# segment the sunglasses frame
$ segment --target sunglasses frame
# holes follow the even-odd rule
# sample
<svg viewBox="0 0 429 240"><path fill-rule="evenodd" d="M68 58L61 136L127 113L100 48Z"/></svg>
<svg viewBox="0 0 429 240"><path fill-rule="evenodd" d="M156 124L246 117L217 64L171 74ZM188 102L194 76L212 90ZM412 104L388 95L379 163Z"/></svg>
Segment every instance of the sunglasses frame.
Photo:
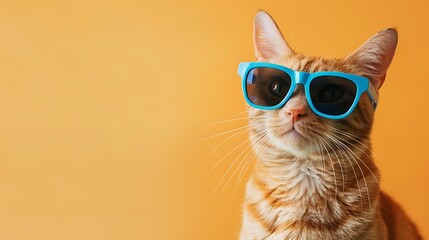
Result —
<svg viewBox="0 0 429 240"><path fill-rule="evenodd" d="M340 72L324 71L311 73L298 71L293 70L283 66L271 63L263 62L240 62L238 69L238 73L242 79L242 89L246 102L252 107L263 110L271 110L278 109L285 105L292 95L298 84L302 84L304 86L307 102L311 109L315 114L328 119L332 119L336 120L346 118L353 112L359 101L363 93L367 91L375 111L378 101L378 96L377 92L371 83L368 78L352 74ZM356 86L356 95L350 108L346 113L339 115L328 115L317 110L312 103L310 92L310 83L316 78L323 76L331 76L344 78L353 82ZM247 76L252 69L263 67L276 69L287 73L291 78L291 85L289 91L281 102L274 106L263 106L252 103L249 98L247 92Z"/></svg>

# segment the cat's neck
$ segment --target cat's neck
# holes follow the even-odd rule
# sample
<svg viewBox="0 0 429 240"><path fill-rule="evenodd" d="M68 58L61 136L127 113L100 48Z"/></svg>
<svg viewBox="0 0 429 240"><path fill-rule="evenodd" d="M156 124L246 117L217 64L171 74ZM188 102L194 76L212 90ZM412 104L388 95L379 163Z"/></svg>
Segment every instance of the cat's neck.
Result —
<svg viewBox="0 0 429 240"><path fill-rule="evenodd" d="M363 150L356 150L352 151L346 155L333 152L326 154L314 155L307 158L298 158L290 157L266 159L261 159L256 162L253 178L258 181L274 194L275 190L288 193L286 197L282 195L281 200L287 202L300 202L313 201L316 199L330 199L335 200L351 193L355 196L359 196L359 202L369 204L374 194L379 188L379 172L372 159L370 148Z"/></svg>
<svg viewBox="0 0 429 240"><path fill-rule="evenodd" d="M278 239L301 239L304 234L309 239L346 239L344 232L351 232L353 236L347 236L347 239L358 239L373 225L368 219L375 219L379 205L378 197L380 193L378 182L378 171L369 156L363 154L347 159L331 159L324 157L318 161L314 159L273 159L269 162L260 160L256 163L255 169L247 185L245 207L247 214L254 214L259 221L264 224L272 236L278 236Z"/></svg>

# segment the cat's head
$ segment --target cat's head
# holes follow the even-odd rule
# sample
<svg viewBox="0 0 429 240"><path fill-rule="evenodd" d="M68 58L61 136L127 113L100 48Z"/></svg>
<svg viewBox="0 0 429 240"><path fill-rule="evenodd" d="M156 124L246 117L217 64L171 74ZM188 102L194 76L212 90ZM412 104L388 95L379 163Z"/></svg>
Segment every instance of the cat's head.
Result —
<svg viewBox="0 0 429 240"><path fill-rule="evenodd" d="M262 154L286 154L301 158L305 158L320 151L323 146L335 146L335 144L328 144L339 140L344 143L368 139L373 122L374 110L368 94L362 94L358 104L352 113L344 119L334 120L321 117L312 112L307 102L303 87L300 83L292 96L281 108L274 110L262 110L250 107L249 112L249 122L252 128L251 133L255 148L263 149ZM376 34L368 40L354 52L342 59L328 59L317 57L310 57L297 53L289 47L273 19L265 12L261 11L256 14L254 25L254 43L257 62L267 62L281 65L296 71L310 72L331 71L349 73L362 76L368 78L377 92L385 80L387 70L393 58L398 39L396 29L386 29Z"/></svg>

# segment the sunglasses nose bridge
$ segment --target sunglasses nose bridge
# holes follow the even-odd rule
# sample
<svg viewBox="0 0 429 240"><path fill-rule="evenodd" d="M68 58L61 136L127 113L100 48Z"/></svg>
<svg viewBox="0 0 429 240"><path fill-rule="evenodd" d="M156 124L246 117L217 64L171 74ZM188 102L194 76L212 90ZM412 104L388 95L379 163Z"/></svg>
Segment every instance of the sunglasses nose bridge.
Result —
<svg viewBox="0 0 429 240"><path fill-rule="evenodd" d="M295 84L295 87L293 88L293 92L291 97L299 93L303 93L305 96L306 86L305 88L306 83L309 78L310 74L306 72L294 71L293 80ZM300 87L299 85L301 84L302 86Z"/></svg>
<svg viewBox="0 0 429 240"><path fill-rule="evenodd" d="M295 80L296 84L301 84L305 86L306 83L310 75L309 73L305 72L295 71Z"/></svg>

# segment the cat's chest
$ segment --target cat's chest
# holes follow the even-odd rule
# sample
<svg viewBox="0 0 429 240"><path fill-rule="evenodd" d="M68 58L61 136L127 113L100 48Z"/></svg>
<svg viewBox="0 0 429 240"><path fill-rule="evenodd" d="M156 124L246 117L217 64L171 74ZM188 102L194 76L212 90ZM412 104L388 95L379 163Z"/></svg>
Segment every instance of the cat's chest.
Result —
<svg viewBox="0 0 429 240"><path fill-rule="evenodd" d="M339 213L337 197L338 191L333 174L329 171L329 167L323 164L316 165L309 161L299 161L282 166L278 166L275 171L269 172L269 175L259 174L254 175L250 180L247 187L247 197L250 202L258 203L257 207L264 218L271 220L275 219L277 224L290 221L295 221L309 219L321 219L325 217L331 218L333 216L326 216L327 211L332 211Z"/></svg>
<svg viewBox="0 0 429 240"><path fill-rule="evenodd" d="M279 195L283 201L293 201L304 202L319 197L325 199L334 191L336 191L337 187L335 172L329 170L332 169L325 162L316 164L314 162L305 160L292 163L286 164L269 173L270 176L259 176L266 186L267 189L271 189L273 195L275 195L275 191L287 192L287 197L282 194Z"/></svg>
<svg viewBox="0 0 429 240"><path fill-rule="evenodd" d="M337 200L329 195L322 195L323 191L318 189L327 189L322 180L315 170L304 167L293 173L295 188L290 188L291 183L284 185L279 185L272 189L260 180L253 178L248 183L246 196L247 200L245 204L245 212L250 215L263 225L268 226L267 229L279 238L272 239L285 239L284 234L291 236L295 234L302 234L303 231L307 231L309 226L321 229L336 223L338 219L342 219L346 212ZM286 238L289 239L300 239L298 238Z"/></svg>
<svg viewBox="0 0 429 240"><path fill-rule="evenodd" d="M252 202L258 202L260 210L265 209L269 214L268 218L276 218L281 219L288 216L295 219L306 217L312 218L321 211L320 206L328 207L334 201L336 201L337 187L329 173L322 169L307 162L302 162L288 165L277 172L271 172L270 177L262 175L255 175L248 181L246 197Z"/></svg>

